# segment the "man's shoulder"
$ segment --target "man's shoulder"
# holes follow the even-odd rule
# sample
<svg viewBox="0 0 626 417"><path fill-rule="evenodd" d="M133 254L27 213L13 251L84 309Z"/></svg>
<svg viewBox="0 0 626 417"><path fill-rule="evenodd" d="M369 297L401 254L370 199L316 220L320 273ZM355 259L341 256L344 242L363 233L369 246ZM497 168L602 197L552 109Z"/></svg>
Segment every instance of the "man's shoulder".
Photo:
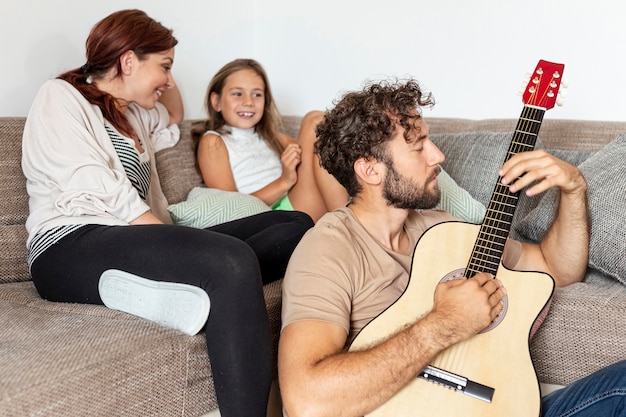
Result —
<svg viewBox="0 0 626 417"><path fill-rule="evenodd" d="M425 232L429 228L438 224L450 221L459 221L447 211L436 209L430 210L416 210L410 212L405 223L406 228L410 230L416 229L418 234Z"/></svg>
<svg viewBox="0 0 626 417"><path fill-rule="evenodd" d="M313 235L342 234L347 237L367 233L352 211L347 207L343 207L327 213L319 219L315 226L307 232ZM436 224L451 221L459 221L447 211L436 209L431 210L412 210L407 217L405 224L409 229L415 227L424 230Z"/></svg>
<svg viewBox="0 0 626 417"><path fill-rule="evenodd" d="M434 224L447 221L460 220L444 210L438 209L431 209L429 210L415 210L410 213L407 219L407 223L412 222L423 222L434 223Z"/></svg>
<svg viewBox="0 0 626 417"><path fill-rule="evenodd" d="M348 227L350 223L352 223L355 218L351 210L347 207L342 207L326 213L317 221L315 228L319 225L328 228L341 228Z"/></svg>
<svg viewBox="0 0 626 417"><path fill-rule="evenodd" d="M333 258L336 253L345 252L346 247L355 248L355 242L360 240L359 236L363 235L362 228L349 209L345 208L341 208L325 214L318 220L316 224L305 233L292 256L297 258L300 252L304 252L309 253L312 249L317 253L323 253Z"/></svg>
<svg viewBox="0 0 626 417"><path fill-rule="evenodd" d="M341 207L325 214L318 220L314 227L309 230L308 233L318 236L323 236L334 235L336 238L341 236L347 240L356 235L360 235L365 232L363 227L354 214L348 207Z"/></svg>

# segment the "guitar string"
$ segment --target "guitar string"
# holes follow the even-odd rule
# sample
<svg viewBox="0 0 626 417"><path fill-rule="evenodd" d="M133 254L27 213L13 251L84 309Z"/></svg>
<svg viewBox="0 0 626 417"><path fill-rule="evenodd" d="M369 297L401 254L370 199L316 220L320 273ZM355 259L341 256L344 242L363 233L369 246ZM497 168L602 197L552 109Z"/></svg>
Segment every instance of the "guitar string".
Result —
<svg viewBox="0 0 626 417"><path fill-rule="evenodd" d="M479 238L472 253L466 277L472 276L477 272L484 270L495 274L499 265L499 260L503 250L517 203L518 195L511 193L507 187L498 182L488 209L485 220L479 234ZM525 106L519 121L506 157L506 161L517 153L533 149L543 114L546 110ZM496 237L496 241L490 242L486 237Z"/></svg>
<svg viewBox="0 0 626 417"><path fill-rule="evenodd" d="M511 193L506 186L498 183L489 209L488 220L482 232L480 241L484 249L477 252L479 261L478 265L493 272L497 269L497 265L506 240L505 235L509 229L511 213L515 207L517 196ZM524 132L528 131L529 122L525 114L529 112L524 111L517 128L512 142L507 153L506 161L519 151L520 138L524 138ZM487 239L485 236L499 238L496 241ZM499 247L494 249L494 243Z"/></svg>

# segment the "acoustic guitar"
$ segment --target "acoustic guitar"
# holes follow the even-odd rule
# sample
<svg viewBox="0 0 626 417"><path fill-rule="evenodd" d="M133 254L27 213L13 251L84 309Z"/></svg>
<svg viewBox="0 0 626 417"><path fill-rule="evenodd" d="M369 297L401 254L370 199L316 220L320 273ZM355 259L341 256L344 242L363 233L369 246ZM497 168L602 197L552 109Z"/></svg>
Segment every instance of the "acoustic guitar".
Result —
<svg viewBox="0 0 626 417"><path fill-rule="evenodd" d="M349 350L360 350L375 345L426 314L432 309L435 288L440 282L455 279L469 279L479 272L489 272L501 280L507 291L502 312L488 327L475 336L443 351L413 380L380 407L367 416L383 417L424 416L526 417L539 415L541 400L538 381L529 350L530 332L540 313L546 308L554 289L554 281L549 275L539 272L522 272L510 270L501 264L501 259L519 197L498 181L495 187L482 225L459 222L447 222L430 227L421 237L414 252L408 285L398 300L364 327L352 343ZM533 150L545 111L555 106L565 65L540 60L522 95L524 106L507 153L506 160L518 153Z"/></svg>

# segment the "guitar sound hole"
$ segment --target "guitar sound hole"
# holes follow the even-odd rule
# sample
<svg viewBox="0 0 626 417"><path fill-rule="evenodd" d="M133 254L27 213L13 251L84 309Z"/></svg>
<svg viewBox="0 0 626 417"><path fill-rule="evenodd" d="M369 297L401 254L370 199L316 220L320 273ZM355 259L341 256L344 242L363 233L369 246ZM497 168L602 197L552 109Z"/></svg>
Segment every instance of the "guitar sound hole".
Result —
<svg viewBox="0 0 626 417"><path fill-rule="evenodd" d="M506 294L502 299L503 303L503 307L498 315L491 323L491 324L481 331L480 333L485 333L492 330L500 324L506 315L508 308L508 298ZM451 272L445 275L439 282L446 282L451 280L460 279L464 279L465 268L461 268Z"/></svg>

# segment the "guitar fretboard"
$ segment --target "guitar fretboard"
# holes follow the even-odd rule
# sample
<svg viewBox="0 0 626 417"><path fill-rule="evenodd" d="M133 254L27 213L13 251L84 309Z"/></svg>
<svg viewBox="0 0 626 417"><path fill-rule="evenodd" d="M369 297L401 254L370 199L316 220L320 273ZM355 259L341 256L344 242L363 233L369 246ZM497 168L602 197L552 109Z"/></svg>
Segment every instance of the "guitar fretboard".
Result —
<svg viewBox="0 0 626 417"><path fill-rule="evenodd" d="M488 272L495 276L502 256L506 240L509 234L513 217L516 209L519 197L519 192L514 193L510 192L509 187L498 181L495 187L467 267L465 273L466 278L472 277L479 272ZM545 112L544 108L526 105L523 109L506 156L505 162L519 152L530 151L534 148Z"/></svg>

